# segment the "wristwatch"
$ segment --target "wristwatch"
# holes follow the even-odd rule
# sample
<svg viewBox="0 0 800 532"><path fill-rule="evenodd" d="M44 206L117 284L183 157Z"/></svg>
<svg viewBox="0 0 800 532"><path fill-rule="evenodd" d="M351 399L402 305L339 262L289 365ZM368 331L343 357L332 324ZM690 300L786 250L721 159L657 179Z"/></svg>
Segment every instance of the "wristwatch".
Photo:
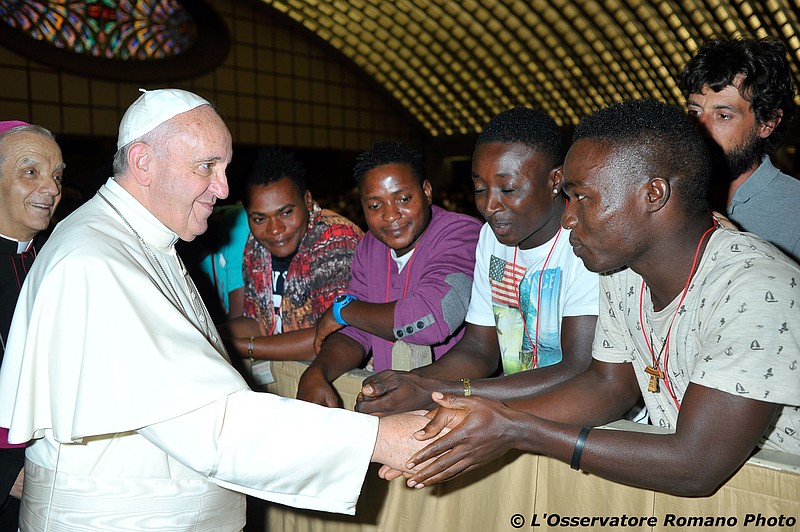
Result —
<svg viewBox="0 0 800 532"><path fill-rule="evenodd" d="M332 304L334 318L337 323L346 327L348 324L341 316L341 310L348 305L353 301L359 299L353 295L347 294L341 294L335 298L333 305Z"/></svg>

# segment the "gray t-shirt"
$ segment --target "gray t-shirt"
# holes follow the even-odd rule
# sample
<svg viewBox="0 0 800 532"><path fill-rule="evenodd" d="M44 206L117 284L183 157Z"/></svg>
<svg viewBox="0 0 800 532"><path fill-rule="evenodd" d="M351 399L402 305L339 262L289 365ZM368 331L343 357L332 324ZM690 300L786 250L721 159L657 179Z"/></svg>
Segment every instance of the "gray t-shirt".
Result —
<svg viewBox="0 0 800 532"><path fill-rule="evenodd" d="M653 363L648 341L657 355L664 344L667 331L680 299L680 294L664 309L654 313L648 288L642 286L642 277L629 269L601 277L601 307L593 350L594 359L611 363L632 362L653 424L675 430L680 404L689 382L753 399L785 405L761 446L800 455L800 290L800 267L770 244L750 234L726 229L717 229L712 236L672 327L668 353L661 357L661 370L666 356L666 380L661 382L658 393L647 392L650 376L643 370ZM640 324L640 304L645 325Z"/></svg>
<svg viewBox="0 0 800 532"><path fill-rule="evenodd" d="M743 231L751 232L772 243L796 261L800 261L800 218L797 207L800 202L800 180L780 172L772 163L768 156L764 156L762 163L756 170L736 191L727 210L727 217Z"/></svg>

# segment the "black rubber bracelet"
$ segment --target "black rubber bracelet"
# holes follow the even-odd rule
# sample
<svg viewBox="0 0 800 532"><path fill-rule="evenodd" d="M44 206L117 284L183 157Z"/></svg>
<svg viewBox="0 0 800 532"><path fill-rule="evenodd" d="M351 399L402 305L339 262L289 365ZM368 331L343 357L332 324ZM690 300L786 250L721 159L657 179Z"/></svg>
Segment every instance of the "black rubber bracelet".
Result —
<svg viewBox="0 0 800 532"><path fill-rule="evenodd" d="M592 427L583 427L578 437L576 442L571 460L570 467L575 470L579 470L581 458L587 438L589 433L592 429Z"/></svg>

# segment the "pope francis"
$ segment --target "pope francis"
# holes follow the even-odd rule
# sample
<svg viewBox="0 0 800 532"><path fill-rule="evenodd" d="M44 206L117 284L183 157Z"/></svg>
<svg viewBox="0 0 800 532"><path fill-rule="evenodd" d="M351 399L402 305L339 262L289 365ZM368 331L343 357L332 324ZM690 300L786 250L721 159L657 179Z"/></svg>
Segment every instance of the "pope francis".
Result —
<svg viewBox="0 0 800 532"><path fill-rule="evenodd" d="M215 328L174 246L178 239L189 241L204 232L215 201L229 195L225 170L232 157L232 137L219 115L207 101L185 90L165 89L143 92L122 117L113 174L94 197L59 224L31 270L17 305L0 378L0 426L9 428L9 442L28 442L20 523L21 531L108 531L112 530L241 531L245 521L245 493L287 505L352 514L370 460L402 469L404 460L423 445L410 435L428 422L426 417L414 414L377 418L251 391L230 363Z"/></svg>

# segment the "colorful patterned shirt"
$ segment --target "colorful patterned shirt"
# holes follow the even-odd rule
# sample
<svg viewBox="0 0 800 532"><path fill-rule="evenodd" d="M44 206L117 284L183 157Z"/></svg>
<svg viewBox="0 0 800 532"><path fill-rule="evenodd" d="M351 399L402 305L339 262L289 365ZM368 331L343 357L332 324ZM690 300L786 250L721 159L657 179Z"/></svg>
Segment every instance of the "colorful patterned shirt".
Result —
<svg viewBox="0 0 800 532"><path fill-rule="evenodd" d="M291 262L281 303L282 333L312 327L332 303L336 296L347 291L352 259L362 231L348 219L334 212L321 209L318 204L314 203L309 222L309 228ZM246 243L243 257L244 295L244 316L256 319L264 335L275 334L275 314L273 306L271 254L251 234Z"/></svg>

